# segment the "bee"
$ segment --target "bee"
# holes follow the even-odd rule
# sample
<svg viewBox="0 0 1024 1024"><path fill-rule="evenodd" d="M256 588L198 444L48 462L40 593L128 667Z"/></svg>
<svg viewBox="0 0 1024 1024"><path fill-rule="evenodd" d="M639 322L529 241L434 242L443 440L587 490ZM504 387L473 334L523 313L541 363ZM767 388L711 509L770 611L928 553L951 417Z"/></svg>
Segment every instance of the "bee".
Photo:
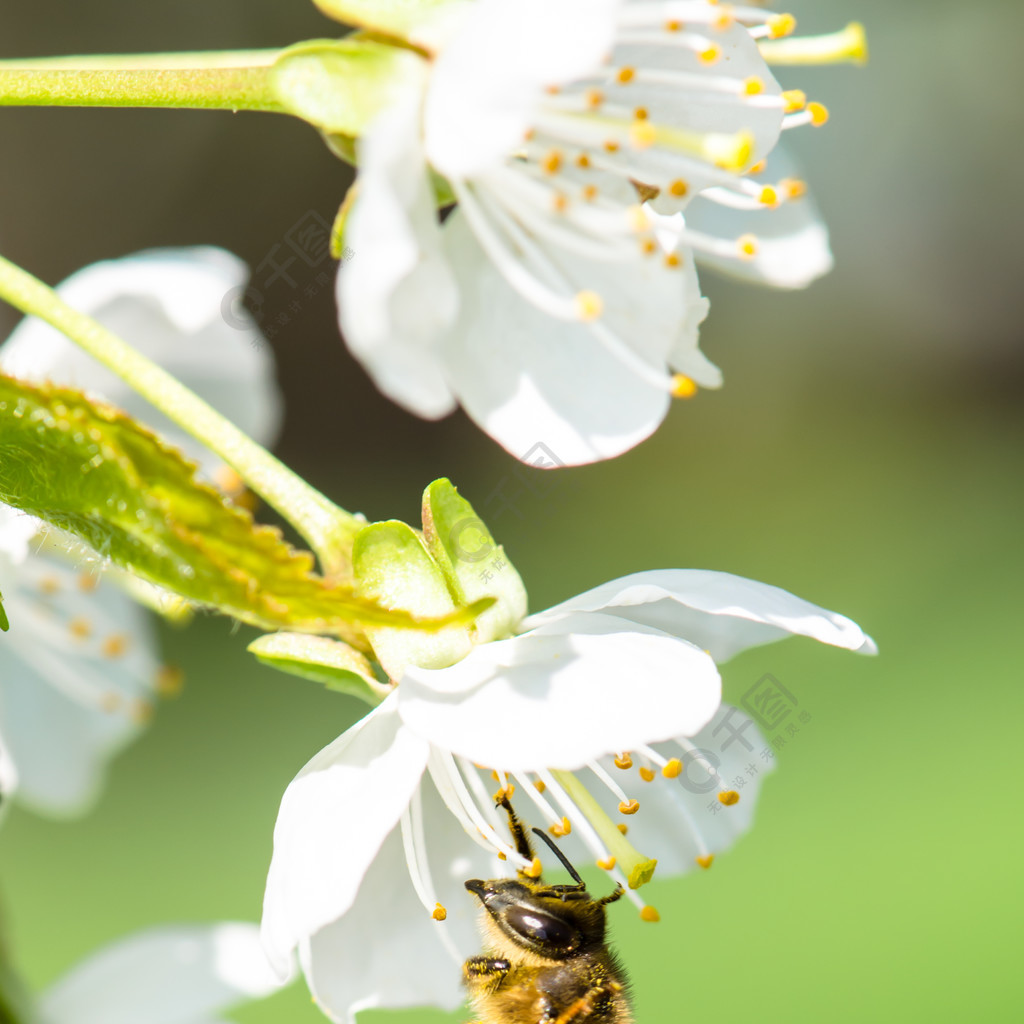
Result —
<svg viewBox="0 0 1024 1024"><path fill-rule="evenodd" d="M532 829L550 847L574 880L573 885L548 885L543 882L530 840L505 794L498 801L508 815L510 831L518 853L533 866L518 870L516 879L467 880L464 886L482 902L481 926L487 955L472 957L464 963L463 976L479 1024L634 1024L624 969L606 944L606 906L624 895L621 884L608 896L593 899L575 868L541 829Z"/></svg>

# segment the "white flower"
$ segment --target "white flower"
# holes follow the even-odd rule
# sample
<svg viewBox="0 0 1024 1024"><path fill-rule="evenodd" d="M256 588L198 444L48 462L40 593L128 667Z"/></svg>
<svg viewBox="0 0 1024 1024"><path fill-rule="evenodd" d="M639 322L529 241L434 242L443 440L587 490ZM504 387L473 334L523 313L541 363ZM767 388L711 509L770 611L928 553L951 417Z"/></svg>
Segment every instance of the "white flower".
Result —
<svg viewBox="0 0 1024 1024"><path fill-rule="evenodd" d="M49 532L39 521L0 504L0 587L12 628L0 636L0 795L17 797L41 812L59 815L83 812L98 794L104 763L138 733L150 716L158 688L174 684L174 674L158 668L155 636L147 613L112 583L100 580L103 567L96 559L78 571L45 539ZM246 283L246 265L226 251L204 247L143 253L86 267L58 286L61 297L80 310L92 315L160 364L258 438L268 441L274 437L281 417L269 347L254 347L255 325L239 331L241 313L233 310L232 327L221 314L225 299ZM52 380L113 402L152 426L194 458L205 459L204 469L222 481L229 477L204 448L150 407L118 378L49 326L30 317L20 324L0 350L0 371L33 381Z"/></svg>
<svg viewBox="0 0 1024 1024"><path fill-rule="evenodd" d="M266 960L255 925L229 922L210 925L160 927L140 932L100 950L56 981L38 1000L44 1024L223 1024L222 1013L241 1003L269 996L283 984Z"/></svg>
<svg viewBox="0 0 1024 1024"><path fill-rule="evenodd" d="M757 40L789 31L792 18L696 0L480 0L453 10L419 87L389 108L361 139L359 183L346 223L346 241L354 255L338 275L340 321L350 347L385 393L421 416L440 418L458 405L518 458L541 440L568 465L616 456L649 435L665 416L672 397L721 384L721 373L698 350L698 327L708 311L696 278L692 252L746 267L748 273L774 284L804 284L829 266L827 238L807 202L790 204L803 191L800 183L757 180L746 174L773 149L783 128L808 120L799 94L782 92L759 51ZM445 176L459 206L440 228L429 170ZM756 217L776 244L761 247L745 224L715 219L719 209ZM698 192L704 197L692 221L679 213Z"/></svg>
<svg viewBox="0 0 1024 1024"><path fill-rule="evenodd" d="M449 669L406 669L397 689L383 704L314 757L291 783L281 802L264 905L263 934L270 959L284 969L295 946L314 996L332 1019L344 1022L366 1007L432 1004L451 1008L460 1000L458 961L476 951L473 904L461 884L469 877L493 877L526 864L512 848L491 794L495 788L515 786L517 808L569 837L568 851L580 861L593 860L614 878L637 885L648 877L655 857L662 875L706 864L749 826L760 774L738 795L733 780L765 746L752 723L737 710L720 706L720 680L715 663L747 648L794 634L870 654L875 645L853 622L770 586L721 573L678 570L638 574L614 581L527 620L521 636L479 645ZM746 740L731 744L718 734L723 729ZM405 965L398 978L391 968L396 959Z"/></svg>

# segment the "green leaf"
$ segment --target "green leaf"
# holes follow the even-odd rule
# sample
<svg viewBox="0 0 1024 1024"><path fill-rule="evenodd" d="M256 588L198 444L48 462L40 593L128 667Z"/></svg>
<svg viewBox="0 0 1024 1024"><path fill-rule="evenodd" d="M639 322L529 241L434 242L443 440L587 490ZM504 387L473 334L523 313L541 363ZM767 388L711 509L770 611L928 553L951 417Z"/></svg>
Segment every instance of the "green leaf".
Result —
<svg viewBox="0 0 1024 1024"><path fill-rule="evenodd" d="M362 624L434 630L470 620L483 608L460 608L436 621L422 622L408 613L389 610L313 573L313 555L286 545L277 529L255 524L248 512L230 504L216 490L194 479L194 466L145 428L111 406L93 402L71 389L31 385L0 375L0 500L76 535L104 557L141 578L197 603L212 606L241 620L265 628L338 635L365 648Z"/></svg>
<svg viewBox="0 0 1024 1024"><path fill-rule="evenodd" d="M344 23L404 39L411 39L423 42L425 37L429 38L430 29L434 26L452 10L465 5L465 0L313 0L317 7L327 16Z"/></svg>
<svg viewBox="0 0 1024 1024"><path fill-rule="evenodd" d="M301 43L286 49L276 61L270 73L270 84L279 102L291 113L314 125L329 136L359 136L378 113L395 102L400 93L409 87L422 88L427 68L426 61L415 52L370 39L356 38L340 40L314 40Z"/></svg>
<svg viewBox="0 0 1024 1024"><path fill-rule="evenodd" d="M527 612L527 594L521 578L470 503L463 498L449 480L442 478L430 484L424 493L422 510L424 542L445 577L457 603L466 604L488 597L496 598L496 604L476 621L476 642L484 642L512 635Z"/></svg>
<svg viewBox="0 0 1024 1024"><path fill-rule="evenodd" d="M444 616L460 606L452 597L443 575L414 529L399 521L388 521L367 525L356 535L353 551L353 566L359 595L388 608L405 610L421 616ZM464 657L472 647L466 628L447 629L428 636L390 629L369 628L367 632L375 654L390 678L398 680L409 665L427 668L447 667Z"/></svg>
<svg viewBox="0 0 1024 1024"><path fill-rule="evenodd" d="M0 594L0 630L5 632L9 630L9 621L3 606L3 597L1 592Z"/></svg>
<svg viewBox="0 0 1024 1024"><path fill-rule="evenodd" d="M323 684L329 689L358 697L373 706L377 705L390 693L390 688L377 681L369 661L359 652L342 642L325 637L283 632L261 636L247 647L261 662L281 671Z"/></svg>

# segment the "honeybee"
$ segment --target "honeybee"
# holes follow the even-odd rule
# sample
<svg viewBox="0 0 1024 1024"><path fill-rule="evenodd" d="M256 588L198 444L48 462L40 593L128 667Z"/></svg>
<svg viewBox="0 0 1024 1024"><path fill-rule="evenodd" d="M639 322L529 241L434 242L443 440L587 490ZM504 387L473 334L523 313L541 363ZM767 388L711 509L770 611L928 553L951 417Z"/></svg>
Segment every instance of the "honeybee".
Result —
<svg viewBox="0 0 1024 1024"><path fill-rule="evenodd" d="M530 870L518 870L516 879L466 880L465 887L480 899L483 906L481 925L487 955L470 957L463 966L463 977L479 1024L634 1024L624 969L605 943L606 907L624 895L620 884L610 895L594 900L574 867L541 829L532 829L548 845L574 879L573 885L546 885L535 868L540 868L528 836L504 793L498 802L508 814L510 831L518 853L533 865Z"/></svg>

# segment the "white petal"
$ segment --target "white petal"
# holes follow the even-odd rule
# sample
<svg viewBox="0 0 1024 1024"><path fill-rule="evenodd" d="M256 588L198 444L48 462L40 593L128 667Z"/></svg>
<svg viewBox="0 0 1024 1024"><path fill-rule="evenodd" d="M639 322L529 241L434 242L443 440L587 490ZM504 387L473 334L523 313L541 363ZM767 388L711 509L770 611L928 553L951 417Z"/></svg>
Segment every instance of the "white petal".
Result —
<svg viewBox="0 0 1024 1024"><path fill-rule="evenodd" d="M720 701L720 680L712 660L700 649L649 627L627 626L610 615L588 614L567 617L529 634L481 646L456 665L442 670L409 670L398 688L401 717L410 727L436 745L493 768L516 771L548 767L572 769L602 754L697 731L710 719Z"/></svg>
<svg viewBox="0 0 1024 1024"><path fill-rule="evenodd" d="M0 734L0 820L4 816L9 805L9 799L17 789L18 780L16 767L10 755L8 745L1 731Z"/></svg>
<svg viewBox="0 0 1024 1024"><path fill-rule="evenodd" d="M257 926L243 923L223 923L218 925L163 927L140 932L99 951L56 982L41 998L45 1019L56 1024L202 1024L215 1014L248 999L262 998L281 986L260 945Z"/></svg>
<svg viewBox="0 0 1024 1024"><path fill-rule="evenodd" d="M354 256L339 269L337 294L341 327L350 350L364 365L380 389L392 399L423 417L438 418L452 411L454 402L435 352L436 341L456 317L457 298L455 286L441 250L435 199L419 143L420 96L411 92L378 118L361 140L358 191L347 221L344 237Z"/></svg>
<svg viewBox="0 0 1024 1024"><path fill-rule="evenodd" d="M525 301L507 282L485 255L458 210L445 222L445 245L459 279L461 302L458 322L443 341L448 376L466 412L511 454L521 458L540 441L565 465L579 465L618 455L639 443L657 428L671 404L667 390L649 383L600 342L586 324L557 321ZM704 311L687 307L687 295L676 274L649 273L645 261L613 266L560 253L548 253L567 267L578 288L596 290L606 299L606 324L623 338L637 362L647 364L652 375L664 374L668 355L688 330L691 317L698 322Z"/></svg>
<svg viewBox="0 0 1024 1024"><path fill-rule="evenodd" d="M877 653L875 643L852 620L809 603L777 587L730 574L712 571L675 569L636 573L607 583L525 620L526 629L554 623L566 616L591 610L660 629L671 635L682 637L708 651L719 663L746 649L793 635L804 635L828 644L868 654Z"/></svg>
<svg viewBox="0 0 1024 1024"><path fill-rule="evenodd" d="M246 265L231 253L210 246L149 251L88 266L59 285L57 291L73 307L92 316L172 374L256 440L268 445L277 436L282 416L281 399L274 378L273 353L249 315L238 306L237 297L249 280ZM24 319L0 350L0 367L7 373L34 381L49 380L101 396L157 430L194 459L205 461L208 471L217 464L203 446L153 408L115 375L54 329L34 318Z"/></svg>
<svg viewBox="0 0 1024 1024"><path fill-rule="evenodd" d="M28 554L29 542L40 529L42 525L40 521L12 507L0 504L0 553L16 565L22 563Z"/></svg>
<svg viewBox="0 0 1024 1024"><path fill-rule="evenodd" d="M265 893L262 932L270 960L283 972L287 967L290 952L298 943L350 909L365 874L386 837L401 816L424 771L428 751L427 744L402 727L393 696L315 756L285 790L274 832L274 851Z"/></svg>
<svg viewBox="0 0 1024 1024"><path fill-rule="evenodd" d="M447 920L437 923L417 899L410 882L398 828L391 833L367 872L360 893L348 913L313 936L301 957L309 985L321 1009L334 1021L354 1024L355 1014L363 1009L432 1006L451 1011L462 1002L461 961L481 951L476 932L478 904L463 887L465 879L494 876L496 861L468 839L425 778L423 789L425 829L437 898L447 910ZM458 956L452 956L441 939L442 930Z"/></svg>
<svg viewBox="0 0 1024 1024"><path fill-rule="evenodd" d="M106 761L141 730L152 703L157 668L155 639L148 614L115 586L102 582L94 592L81 592L77 574L55 560L35 555L14 571L0 558L0 584L12 628L0 636L0 724L19 777L18 798L41 812L53 815L80 814L97 798ZM104 644L116 636L125 649L118 657L104 653ZM90 636L76 637L71 628L76 619L90 628Z"/></svg>
<svg viewBox="0 0 1024 1024"><path fill-rule="evenodd" d="M424 115L427 160L442 174L455 178L465 178L506 157L521 143L535 104L546 86L557 85L590 73L612 49L618 0L561 0L557 4L544 0L477 0L471 7L459 32L448 42L434 64Z"/></svg>
<svg viewBox="0 0 1024 1024"><path fill-rule="evenodd" d="M832 269L833 261L827 228L811 195L807 194L799 198L784 202L776 208L747 211L726 207L703 195L697 196L686 208L685 217L688 228L731 242L745 234L753 234L757 241L757 253L751 260L735 260L700 254L701 262L731 275L781 288L803 288ZM764 171L752 180L775 186L782 179L800 177L796 165L779 149L770 158Z"/></svg>

